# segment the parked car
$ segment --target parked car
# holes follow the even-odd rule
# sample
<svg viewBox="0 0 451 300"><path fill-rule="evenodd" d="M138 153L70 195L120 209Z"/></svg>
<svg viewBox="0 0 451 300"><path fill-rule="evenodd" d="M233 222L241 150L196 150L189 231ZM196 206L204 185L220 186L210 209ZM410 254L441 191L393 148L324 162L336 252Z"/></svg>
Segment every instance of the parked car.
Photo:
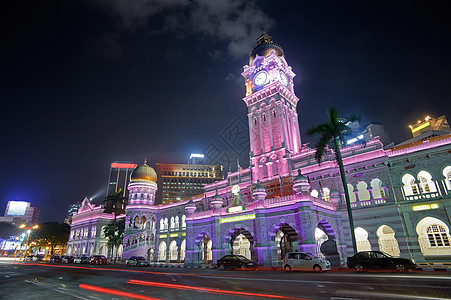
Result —
<svg viewBox="0 0 451 300"><path fill-rule="evenodd" d="M99 264L97 265L104 264L108 264L108 261L106 257L102 255L93 255L91 259L90 264Z"/></svg>
<svg viewBox="0 0 451 300"><path fill-rule="evenodd" d="M403 271L413 270L417 267L415 261L409 259L401 258L396 258L386 253L378 251L362 251L347 259L347 264L348 268L358 270L356 271L379 269L386 269L390 270Z"/></svg>
<svg viewBox="0 0 451 300"><path fill-rule="evenodd" d="M49 259L49 262L52 263L61 263L62 261L62 260L61 256L57 255L51 255Z"/></svg>
<svg viewBox="0 0 451 300"><path fill-rule="evenodd" d="M139 256L133 256L126 260L126 265L129 266L150 266L150 262L143 257Z"/></svg>
<svg viewBox="0 0 451 300"><path fill-rule="evenodd" d="M243 269L252 268L256 268L258 267L258 263L247 258L241 255L227 255L222 257L218 260L216 264L219 269L224 270L228 268L232 269L236 269L239 268L245 270Z"/></svg>
<svg viewBox="0 0 451 300"><path fill-rule="evenodd" d="M326 271L332 269L329 261L325 259L321 259L310 253L298 252L290 252L285 255L282 265L285 271L289 272L293 270L313 271L318 272Z"/></svg>
<svg viewBox="0 0 451 300"><path fill-rule="evenodd" d="M79 256L74 259L74 263L81 264L89 264L91 260L90 257L86 256Z"/></svg>
<svg viewBox="0 0 451 300"><path fill-rule="evenodd" d="M62 263L67 263L65 264L72 263L74 262L74 256L66 255L64 256L62 256Z"/></svg>

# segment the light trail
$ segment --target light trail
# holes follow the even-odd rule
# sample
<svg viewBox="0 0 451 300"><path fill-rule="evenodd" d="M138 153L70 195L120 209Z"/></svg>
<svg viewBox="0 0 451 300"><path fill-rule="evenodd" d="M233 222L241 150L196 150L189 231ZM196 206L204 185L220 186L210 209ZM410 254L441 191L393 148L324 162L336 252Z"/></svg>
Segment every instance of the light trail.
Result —
<svg viewBox="0 0 451 300"><path fill-rule="evenodd" d="M163 283L146 281L136 280L129 280L127 283L138 285L158 287L176 289L197 291L208 292L218 294L225 294L242 296L259 297L267 298L282 299L287 299L308 300L304 298L298 298L275 295L244 292L234 291L197 287L182 285Z"/></svg>
<svg viewBox="0 0 451 300"><path fill-rule="evenodd" d="M112 289L95 286L84 284L79 284L80 288L92 291L97 292L121 296L133 299L152 300L162 300L160 299L146 296L127 292L120 291Z"/></svg>

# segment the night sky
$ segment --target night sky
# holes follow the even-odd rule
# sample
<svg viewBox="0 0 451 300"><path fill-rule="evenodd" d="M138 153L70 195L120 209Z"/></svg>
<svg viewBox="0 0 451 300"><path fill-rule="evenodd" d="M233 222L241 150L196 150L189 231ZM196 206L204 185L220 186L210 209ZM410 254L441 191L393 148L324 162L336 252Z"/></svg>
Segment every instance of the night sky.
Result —
<svg viewBox="0 0 451 300"><path fill-rule="evenodd" d="M153 166L158 162L185 163L192 152L201 152L237 115L246 118L246 108L242 99L245 90L241 73L248 60L248 56L263 28L284 49L286 58L295 73L295 91L300 100L298 108L302 142L315 142L304 133L310 127L326 120L327 109L333 104L343 116L355 113L362 116L362 123L381 122L394 142L400 142L410 137L408 125L428 115L436 117L446 114L450 118L451 80L451 31L448 1L301 1L124 0L34 1L7 0L0 3L1 42L0 46L1 148L0 208L3 215L7 200L28 200L41 209L41 221L63 221L69 204L82 200L85 195L96 195L95 201L101 201L105 194L110 163L117 160L143 161L145 155Z"/></svg>

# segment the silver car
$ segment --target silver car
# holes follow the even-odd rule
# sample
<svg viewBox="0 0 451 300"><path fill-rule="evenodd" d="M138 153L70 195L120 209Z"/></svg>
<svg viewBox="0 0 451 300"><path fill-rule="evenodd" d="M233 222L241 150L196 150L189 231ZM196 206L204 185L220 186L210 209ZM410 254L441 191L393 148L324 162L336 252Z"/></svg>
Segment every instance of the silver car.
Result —
<svg viewBox="0 0 451 300"><path fill-rule="evenodd" d="M283 267L285 271L289 272L293 270L301 270L306 271L306 270L318 272L326 271L332 269L329 260L321 259L310 253L298 252L291 252L286 254L283 263Z"/></svg>
<svg viewBox="0 0 451 300"><path fill-rule="evenodd" d="M126 260L126 265L129 266L150 266L150 262L143 257L135 256L133 256Z"/></svg>

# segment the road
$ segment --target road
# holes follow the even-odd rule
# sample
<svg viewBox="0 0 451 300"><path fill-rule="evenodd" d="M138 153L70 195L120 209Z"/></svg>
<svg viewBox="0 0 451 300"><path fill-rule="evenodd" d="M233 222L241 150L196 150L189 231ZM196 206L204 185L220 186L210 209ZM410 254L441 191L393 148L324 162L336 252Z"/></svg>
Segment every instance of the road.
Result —
<svg viewBox="0 0 451 300"><path fill-rule="evenodd" d="M0 267L0 298L16 300L39 299L65 299L191 299L329 299L451 299L451 274L434 272L411 272L407 273L375 272L330 271L326 273L290 272L271 270L221 271L217 269L202 269L131 267L116 265L100 266L33 263L1 262Z"/></svg>

